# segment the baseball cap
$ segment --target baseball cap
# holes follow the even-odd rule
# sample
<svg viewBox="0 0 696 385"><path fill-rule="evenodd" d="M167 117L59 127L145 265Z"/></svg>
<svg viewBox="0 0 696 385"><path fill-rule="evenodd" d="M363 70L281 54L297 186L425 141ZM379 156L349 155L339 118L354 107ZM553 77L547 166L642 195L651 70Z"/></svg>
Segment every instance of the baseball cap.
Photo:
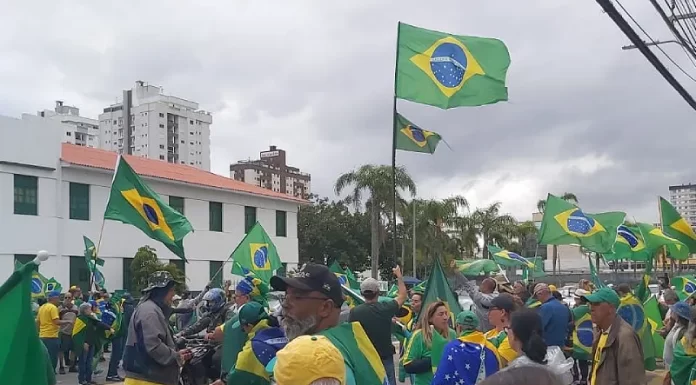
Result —
<svg viewBox="0 0 696 385"><path fill-rule="evenodd" d="M469 310L466 310L459 313L456 317L456 323L459 325L469 327L473 329L478 328L479 324L479 319L474 312Z"/></svg>
<svg viewBox="0 0 696 385"><path fill-rule="evenodd" d="M671 311L676 314L680 317L690 321L691 317L691 307L684 301L679 301L671 306Z"/></svg>
<svg viewBox="0 0 696 385"><path fill-rule="evenodd" d="M549 287L546 283L540 283L536 285L533 291L533 295L535 296L540 292L545 290L550 291L551 291Z"/></svg>
<svg viewBox="0 0 696 385"><path fill-rule="evenodd" d="M308 385L321 378L330 378L338 380L342 385L346 383L346 369L343 357L337 348L324 336L314 336L304 335L296 338L291 341L282 349L277 352L276 361L273 372L273 376L277 384Z"/></svg>
<svg viewBox="0 0 696 385"><path fill-rule="evenodd" d="M51 291L47 294L47 298L53 298L60 297L60 291L54 290L52 291Z"/></svg>
<svg viewBox="0 0 696 385"><path fill-rule="evenodd" d="M268 314L265 310L262 305L257 302L252 302L247 303L243 306L239 312L238 320L241 325L253 325L257 323L261 320L268 318Z"/></svg>
<svg viewBox="0 0 696 385"><path fill-rule="evenodd" d="M574 293L574 297L577 298L581 298L591 294L591 292L587 290L580 288L578 288Z"/></svg>
<svg viewBox="0 0 696 385"><path fill-rule="evenodd" d="M490 308L495 308L507 311L507 312L511 312L515 310L516 306L511 296L509 295L499 295L490 301Z"/></svg>
<svg viewBox="0 0 696 385"><path fill-rule="evenodd" d="M589 302L595 304L601 303L605 302L610 304L617 308L619 307L620 301L618 294L612 289L607 287L604 287L588 295L585 295L584 298Z"/></svg>
<svg viewBox="0 0 696 385"><path fill-rule="evenodd" d="M549 290L552 292L558 291L557 290L557 289L555 285L551 284L552 285L548 285Z"/></svg>
<svg viewBox="0 0 696 385"><path fill-rule="evenodd" d="M310 263L306 263L294 277L287 277L273 276L270 281L271 286L276 290L282 291L286 291L288 287L304 291L316 291L325 295L330 299L339 307L343 304L344 298L341 286L337 276L328 270L327 266Z"/></svg>
<svg viewBox="0 0 696 385"><path fill-rule="evenodd" d="M379 293L380 291L379 287L379 283L376 279L372 278L368 278L361 282L360 287L360 292L363 293L369 292L372 293Z"/></svg>

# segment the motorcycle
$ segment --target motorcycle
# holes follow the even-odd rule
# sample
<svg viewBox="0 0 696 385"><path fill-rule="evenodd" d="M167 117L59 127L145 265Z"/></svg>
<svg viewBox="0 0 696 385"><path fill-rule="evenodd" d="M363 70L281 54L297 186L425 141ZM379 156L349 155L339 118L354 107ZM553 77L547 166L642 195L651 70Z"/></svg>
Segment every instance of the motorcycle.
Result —
<svg viewBox="0 0 696 385"><path fill-rule="evenodd" d="M182 338L176 342L179 349L188 349L192 355L191 359L187 361L181 369L180 376L179 385L206 385L220 378L220 363L215 354L221 347L221 345L212 343L206 340L198 338L187 339Z"/></svg>

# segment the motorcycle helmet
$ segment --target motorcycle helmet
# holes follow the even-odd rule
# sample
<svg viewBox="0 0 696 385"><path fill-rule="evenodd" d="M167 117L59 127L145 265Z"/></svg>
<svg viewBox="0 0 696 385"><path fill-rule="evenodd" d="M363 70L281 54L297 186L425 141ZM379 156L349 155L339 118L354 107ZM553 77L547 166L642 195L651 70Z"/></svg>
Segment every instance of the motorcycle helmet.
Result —
<svg viewBox="0 0 696 385"><path fill-rule="evenodd" d="M221 309L225 305L226 299L225 294L223 290L219 288L213 288L206 293L203 298L204 303L203 307L204 311L209 312L215 312Z"/></svg>

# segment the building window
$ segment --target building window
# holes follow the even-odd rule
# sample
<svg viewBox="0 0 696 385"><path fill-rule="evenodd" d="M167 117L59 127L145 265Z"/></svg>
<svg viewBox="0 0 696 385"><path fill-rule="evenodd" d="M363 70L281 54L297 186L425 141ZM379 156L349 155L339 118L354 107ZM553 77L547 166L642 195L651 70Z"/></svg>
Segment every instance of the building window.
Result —
<svg viewBox="0 0 696 385"><path fill-rule="evenodd" d="M38 192L38 178L33 176L20 175L16 174L14 176L14 214L25 215L38 215L38 206L37 202Z"/></svg>
<svg viewBox="0 0 696 385"><path fill-rule="evenodd" d="M256 209L255 207L245 206L244 214L245 232L246 233L247 233L252 229L256 222Z"/></svg>
<svg viewBox="0 0 696 385"><path fill-rule="evenodd" d="M128 292L133 292L133 283L131 265L134 259L135 258L123 258L122 263L123 289Z"/></svg>
<svg viewBox="0 0 696 385"><path fill-rule="evenodd" d="M190 120L190 124L193 125L194 123L194 121L192 120Z"/></svg>
<svg viewBox="0 0 696 385"><path fill-rule="evenodd" d="M177 260L170 260L169 263L176 266L178 270L180 270L183 274L185 279L186 272L186 268L185 270L186 265L185 261L180 259L175 259Z"/></svg>
<svg viewBox="0 0 696 385"><path fill-rule="evenodd" d="M209 261L209 281L212 287L223 287L223 273L222 269L223 263L222 261Z"/></svg>
<svg viewBox="0 0 696 385"><path fill-rule="evenodd" d="M89 286L91 278L84 256L70 256L69 263L69 279L70 285L77 285L85 293L90 289Z"/></svg>
<svg viewBox="0 0 696 385"><path fill-rule="evenodd" d="M169 198L169 204L170 206L181 214L184 215L184 213L185 201L183 197L171 196Z"/></svg>
<svg viewBox="0 0 696 385"><path fill-rule="evenodd" d="M36 256L35 255L27 254L15 254L14 257L14 261L22 264L26 264L34 260Z"/></svg>
<svg viewBox="0 0 696 385"><path fill-rule="evenodd" d="M164 116L164 114L163 113L159 113L159 117L163 118Z"/></svg>
<svg viewBox="0 0 696 385"><path fill-rule="evenodd" d="M72 133L70 132L66 132L66 134L68 137L72 136Z"/></svg>
<svg viewBox="0 0 696 385"><path fill-rule="evenodd" d="M159 144L159 148L161 149L165 149L165 146L161 144L160 146Z"/></svg>
<svg viewBox="0 0 696 385"><path fill-rule="evenodd" d="M218 202L209 202L209 231L222 232L223 230L223 207L222 203Z"/></svg>
<svg viewBox="0 0 696 385"><path fill-rule="evenodd" d="M71 182L69 186L69 215L70 219L85 220L90 220L90 186L86 184L74 183Z"/></svg>
<svg viewBox="0 0 696 385"><path fill-rule="evenodd" d="M276 236L281 237L286 237L287 235L287 215L286 211L282 211L278 210L276 212Z"/></svg>
<svg viewBox="0 0 696 385"><path fill-rule="evenodd" d="M164 128L164 124L159 124L160 129L161 128Z"/></svg>

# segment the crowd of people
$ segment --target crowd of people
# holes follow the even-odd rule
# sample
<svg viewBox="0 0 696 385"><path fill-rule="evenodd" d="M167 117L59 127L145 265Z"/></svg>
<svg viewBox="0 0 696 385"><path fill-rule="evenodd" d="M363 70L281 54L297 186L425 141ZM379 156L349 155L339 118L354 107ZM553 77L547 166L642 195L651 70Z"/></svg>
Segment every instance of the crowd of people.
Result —
<svg viewBox="0 0 696 385"><path fill-rule="evenodd" d="M105 291L85 294L73 286L67 294L51 292L37 312L37 326L53 367L61 374L77 371L79 384L93 384L94 362L98 355L101 334L111 334L107 381L125 381L125 385L179 385L182 368L192 357L192 350L181 345L180 339L203 334L203 338L217 345L213 357L214 385L232 384L328 385L397 384L397 379L414 385L525 384L558 385L578 384L605 385L645 384L643 350L637 332L617 313L622 296L631 295L629 286L596 289L585 280L575 292L575 306L566 306L554 285L513 283L486 277L480 284L461 276L462 288L473 301L472 309L452 314L450 304L439 299L426 303L423 290L408 291L398 266L393 271L398 290L393 298L382 298L378 281L368 278L359 284L365 302L344 311L345 292L336 275L323 265L307 264L293 277L274 276L268 283L249 275L232 288L207 288L196 297L175 295L173 277L165 271L153 273L137 305L129 294L121 296L122 320L118 330L96 313L107 313L113 302ZM659 332L665 336L664 361L669 376L675 346L693 323L690 304L679 301L674 291L664 291L665 328ZM585 353L572 349L577 332L574 321L590 314L594 329L593 348ZM285 293L277 309L270 309L266 295L271 289ZM77 342L75 327L86 331ZM117 373L121 360L125 379ZM392 336L401 335L396 349Z"/></svg>

